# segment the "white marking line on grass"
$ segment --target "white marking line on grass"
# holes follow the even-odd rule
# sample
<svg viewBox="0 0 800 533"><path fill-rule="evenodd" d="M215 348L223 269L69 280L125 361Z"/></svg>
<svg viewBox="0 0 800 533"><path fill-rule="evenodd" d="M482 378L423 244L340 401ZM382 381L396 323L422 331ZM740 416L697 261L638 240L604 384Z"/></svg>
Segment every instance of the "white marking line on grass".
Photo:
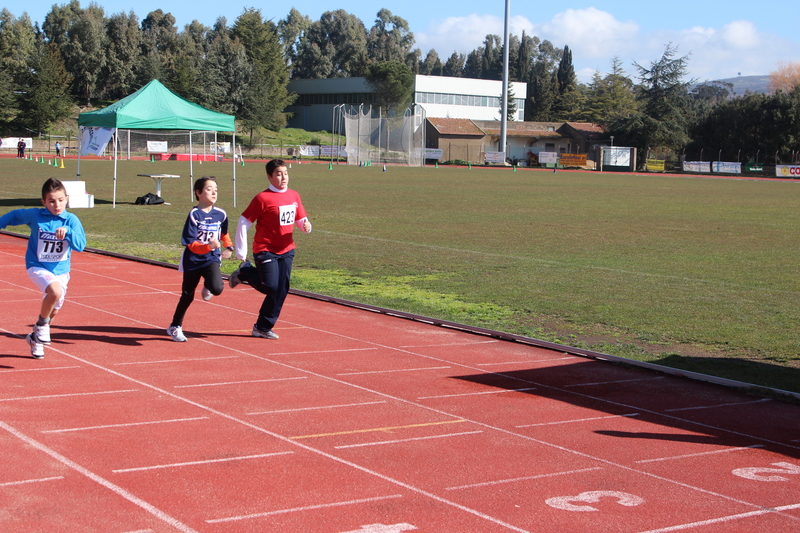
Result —
<svg viewBox="0 0 800 533"><path fill-rule="evenodd" d="M484 482L459 486L449 487L445 488L445 490L458 490L479 487L518 482L536 479L547 478L575 474L599 470L603 470L603 467L592 467L588 468L568 471L537 475Z"/></svg>
<svg viewBox="0 0 800 533"><path fill-rule="evenodd" d="M81 431L101 429L128 427L159 424L190 421L205 420L209 418L204 416L205 417L200 417L176 419L163 420L143 422L137 422L118 424L91 426L51 430L44 430L40 433L61 433Z"/></svg>
<svg viewBox="0 0 800 533"><path fill-rule="evenodd" d="M79 366L68 366L66 367L49 367L39 368L17 369L3 369L0 374L7 373L25 372L32 371L58 370L71 369L82 368Z"/></svg>
<svg viewBox="0 0 800 533"><path fill-rule="evenodd" d="M539 423L522 425L514 426L517 428L536 427L540 426L557 425L573 423L577 423L591 421L624 417L632 417L639 416L641 413L632 413L628 414L595 417L579 419L558 421L553 422Z"/></svg>
<svg viewBox="0 0 800 533"><path fill-rule="evenodd" d="M706 409L710 409L722 407L756 404L766 402L772 401L771 399L767 398L753 401L728 403L704 406L686 407L682 408L666 409L665 412L673 412L693 410Z"/></svg>
<svg viewBox="0 0 800 533"><path fill-rule="evenodd" d="M402 498L403 496L399 494L383 496L345 501L291 508L239 516L206 520L208 524L238 521L248 519L259 518L281 514L304 511L360 504L391 499Z"/></svg>
<svg viewBox="0 0 800 533"><path fill-rule="evenodd" d="M393 444L416 441L429 440L459 436L478 434L483 433L482 429L477 431L454 433L429 436L383 441L376 441L374 442L335 446L334 449L342 449L364 447L389 444Z"/></svg>
<svg viewBox="0 0 800 533"><path fill-rule="evenodd" d="M535 390L537 389L534 387L530 388L508 389L496 391L488 391L469 393L455 394L420 397L417 398L418 400L443 398L454 397L471 396L493 394L500 394L512 392L521 392Z"/></svg>
<svg viewBox="0 0 800 533"><path fill-rule="evenodd" d="M570 359L574 360L576 358L573 356L568 356L564 357L547 359L530 360L516 361L510 361L487 363L482 363L474 365L480 367L486 367L500 365L516 365L514 364L522 365L537 364Z"/></svg>
<svg viewBox="0 0 800 533"><path fill-rule="evenodd" d="M55 476L57 477L52 477L36 479L24 480L12 482L8 482L0 483L0 487L14 486L18 485L43 482L58 480L64 479L64 476Z"/></svg>
<svg viewBox="0 0 800 533"><path fill-rule="evenodd" d="M440 367L426 367L406 369L385 370L371 371L352 372L346 373L340 373L336 375L343 376L353 375L376 374L394 373L403 372L423 371L432 370L436 370L453 368L450 366L444 366Z"/></svg>
<svg viewBox="0 0 800 533"><path fill-rule="evenodd" d="M175 386L176 389L185 388L207 387L218 386L245 384L255 383L276 382L294 380L308 379L307 375L297 377L279 378L255 380L250 380L227 382L212 383L198 384Z"/></svg>
<svg viewBox="0 0 800 533"><path fill-rule="evenodd" d="M666 533L688 529L708 525L727 522L731 522L735 520L785 511L800 509L800 503L778 507L759 510L707 520L678 525L669 527L645 531L640 533Z"/></svg>
<svg viewBox="0 0 800 533"><path fill-rule="evenodd" d="M162 521L167 523L183 533L198 533L192 528L173 518L161 510L102 477L81 466L64 456L13 428L4 422L0 421L0 427L30 445L53 458L61 463L143 509Z"/></svg>
<svg viewBox="0 0 800 533"><path fill-rule="evenodd" d="M603 385L634 382L662 380L666 378L662 377L655 377L653 378L640 378L624 380L610 381L602 382L584 383L572 384L564 385L565 388L570 387L579 387L588 386Z"/></svg>
<svg viewBox="0 0 800 533"><path fill-rule="evenodd" d="M295 453L292 451L284 451L282 452L277 452L262 454L214 459L158 465L111 470L114 473L126 473L130 472L183 467L226 462L263 458L291 454Z"/></svg>
<svg viewBox="0 0 800 533"><path fill-rule="evenodd" d="M667 457L635 461L636 464L641 464L655 462L674 460L693 457L740 451L756 448L764 448L764 445L753 445L745 447L740 447L704 452Z"/></svg>
<svg viewBox="0 0 800 533"><path fill-rule="evenodd" d="M205 361L210 360L231 359L235 358L239 358L241 356L236 355L232 356L209 357L205 358L187 358L167 360L141 361L132 362L114 363L114 366L134 365L145 364L159 364L163 363L184 362Z"/></svg>
<svg viewBox="0 0 800 533"><path fill-rule="evenodd" d="M323 406L286 409L276 410L245 413L247 415L258 415L305 411L327 409L343 408L388 403L384 400L379 401L365 402L359 403L343 404Z"/></svg>
<svg viewBox="0 0 800 533"><path fill-rule="evenodd" d="M7 401L29 400L40 399L61 398L66 397L99 395L123 393L134 392L138 392L137 388L127 390L104 391L80 393L75 393L52 395L33 396L27 397L10 398L0 399L0 402Z"/></svg>

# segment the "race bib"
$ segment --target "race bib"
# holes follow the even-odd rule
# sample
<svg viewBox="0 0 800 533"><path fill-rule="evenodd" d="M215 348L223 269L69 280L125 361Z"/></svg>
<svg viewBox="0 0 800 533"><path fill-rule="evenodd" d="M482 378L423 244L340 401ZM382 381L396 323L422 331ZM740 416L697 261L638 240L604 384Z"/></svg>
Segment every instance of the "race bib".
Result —
<svg viewBox="0 0 800 533"><path fill-rule="evenodd" d="M38 248L37 254L39 262L59 262L64 260L69 250L69 244L64 240L57 239L54 232L49 232L39 229Z"/></svg>
<svg viewBox="0 0 800 533"><path fill-rule="evenodd" d="M221 235L221 224L218 222L212 223L198 222L198 231L197 240L204 244L208 244L213 239L219 240Z"/></svg>
<svg viewBox="0 0 800 533"><path fill-rule="evenodd" d="M293 205L280 206L280 226L290 226L294 224L296 215L297 204L291 204Z"/></svg>

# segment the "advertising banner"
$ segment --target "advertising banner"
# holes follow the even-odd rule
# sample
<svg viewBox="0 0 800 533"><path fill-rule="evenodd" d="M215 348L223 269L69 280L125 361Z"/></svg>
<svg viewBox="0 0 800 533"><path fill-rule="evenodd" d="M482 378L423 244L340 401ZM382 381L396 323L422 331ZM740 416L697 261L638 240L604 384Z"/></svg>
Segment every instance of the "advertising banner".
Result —
<svg viewBox="0 0 800 533"><path fill-rule="evenodd" d="M485 161L492 163L505 163L505 152L495 152L485 151Z"/></svg>
<svg viewBox="0 0 800 533"><path fill-rule="evenodd" d="M560 155L560 164L563 166L586 166L587 158L586 154L571 154L565 153Z"/></svg>
<svg viewBox="0 0 800 533"><path fill-rule="evenodd" d="M800 165L776 165L776 177L791 178L800 178Z"/></svg>
<svg viewBox="0 0 800 533"><path fill-rule="evenodd" d="M19 141L24 141L26 145L26 149L30 150L33 145L33 141L31 137L5 137L0 139L0 149L17 150Z"/></svg>
<svg viewBox="0 0 800 533"><path fill-rule="evenodd" d="M210 148L212 152L217 153L231 153L231 142L210 142Z"/></svg>
<svg viewBox="0 0 800 533"><path fill-rule="evenodd" d="M538 154L539 163L544 164L556 164L558 161L558 153L554 152L545 152L543 151Z"/></svg>
<svg viewBox="0 0 800 533"><path fill-rule="evenodd" d="M81 140L81 155L103 155L107 145L117 128L93 127L80 126Z"/></svg>
<svg viewBox="0 0 800 533"><path fill-rule="evenodd" d="M711 162L700 162L684 161L683 166L683 171L690 172L711 173Z"/></svg>
<svg viewBox="0 0 800 533"><path fill-rule="evenodd" d="M430 159L441 160L443 157L443 149L439 149L425 148L425 159Z"/></svg>
<svg viewBox="0 0 800 533"><path fill-rule="evenodd" d="M168 141L147 141L147 151L157 153L168 153Z"/></svg>
<svg viewBox="0 0 800 533"><path fill-rule="evenodd" d="M631 148L627 147L611 147L603 149L603 166L614 166L631 167Z"/></svg>
<svg viewBox="0 0 800 533"><path fill-rule="evenodd" d="M646 162L646 170L651 171L665 171L665 160L648 159Z"/></svg>
<svg viewBox="0 0 800 533"><path fill-rule="evenodd" d="M716 161L712 163L712 171L720 173L732 173L741 174L742 170L742 166L741 163L735 162L728 162Z"/></svg>

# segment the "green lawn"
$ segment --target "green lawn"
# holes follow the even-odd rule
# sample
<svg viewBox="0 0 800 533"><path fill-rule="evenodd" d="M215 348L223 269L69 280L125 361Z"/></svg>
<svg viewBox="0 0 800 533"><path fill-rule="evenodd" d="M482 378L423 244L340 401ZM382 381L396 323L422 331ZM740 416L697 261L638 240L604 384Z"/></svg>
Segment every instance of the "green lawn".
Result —
<svg viewBox="0 0 800 533"><path fill-rule="evenodd" d="M300 192L315 228L311 235L297 235L298 251L292 285L296 288L649 361L800 393L800 182L736 180L518 169L452 168L356 167L293 163L290 186ZM180 254L180 233L190 202L189 163L120 161L116 208L112 208L112 161L83 161L81 175L96 198L96 208L76 211L86 227L90 246L175 262ZM1 159L0 166L0 212L35 204L42 181L48 176L75 180L75 160L62 170L35 162ZM237 208L233 207L232 163L194 164L194 176L217 175L220 186L220 206L228 211L233 225L253 194L267 187L263 164L236 165ZM165 181L163 197L173 205L133 206L134 198L154 189L152 181L136 173L172 172L185 178ZM235 269L235 262L228 262L223 271Z"/></svg>

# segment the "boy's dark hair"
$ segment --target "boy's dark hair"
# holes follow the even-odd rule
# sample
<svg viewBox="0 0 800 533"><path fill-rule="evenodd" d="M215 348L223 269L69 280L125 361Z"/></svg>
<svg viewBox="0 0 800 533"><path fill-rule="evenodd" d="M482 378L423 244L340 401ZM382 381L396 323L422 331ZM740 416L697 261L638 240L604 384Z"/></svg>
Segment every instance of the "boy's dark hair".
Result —
<svg viewBox="0 0 800 533"><path fill-rule="evenodd" d="M50 178L42 185L42 200L49 193L57 191L62 190L66 193L66 189L62 182L54 178Z"/></svg>
<svg viewBox="0 0 800 533"><path fill-rule="evenodd" d="M280 159L273 159L266 164L266 172L270 177L275 170L275 169L282 166L286 167L287 165L284 160Z"/></svg>
<svg viewBox="0 0 800 533"><path fill-rule="evenodd" d="M199 178L195 181L193 189L195 196L195 198L199 200L199 193L204 189L206 182L211 181L216 182L215 176L207 176Z"/></svg>

